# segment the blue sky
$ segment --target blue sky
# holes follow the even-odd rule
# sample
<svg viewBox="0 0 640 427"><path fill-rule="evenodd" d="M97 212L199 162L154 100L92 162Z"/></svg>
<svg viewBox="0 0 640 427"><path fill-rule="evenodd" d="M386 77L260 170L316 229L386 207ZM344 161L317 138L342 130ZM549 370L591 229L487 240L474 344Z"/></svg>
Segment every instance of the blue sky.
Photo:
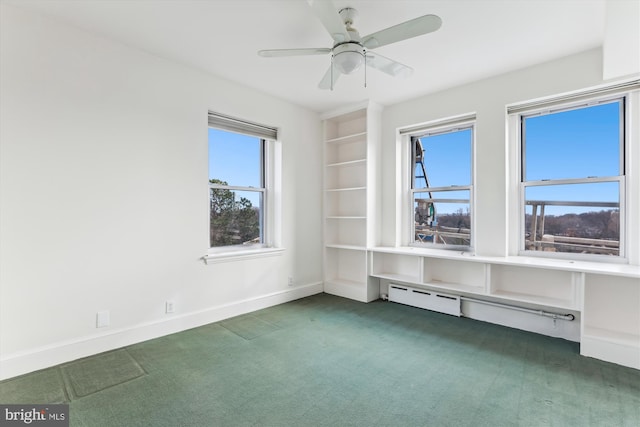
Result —
<svg viewBox="0 0 640 427"><path fill-rule="evenodd" d="M574 178L583 178L589 176L614 176L619 174L620 145L619 141L619 103L610 103L592 107L527 118L525 122L526 133L525 154L527 159L526 180Z"/></svg>
<svg viewBox="0 0 640 427"><path fill-rule="evenodd" d="M209 127L209 179L216 178L225 181L230 185L260 187L260 138L223 131Z"/></svg>

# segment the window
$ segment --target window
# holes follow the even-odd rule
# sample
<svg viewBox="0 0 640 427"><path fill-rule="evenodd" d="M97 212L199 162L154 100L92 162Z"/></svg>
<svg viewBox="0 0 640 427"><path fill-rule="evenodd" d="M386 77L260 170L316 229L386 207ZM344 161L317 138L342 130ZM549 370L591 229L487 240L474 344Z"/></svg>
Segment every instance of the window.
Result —
<svg viewBox="0 0 640 427"><path fill-rule="evenodd" d="M209 154L209 189L210 211L209 243L211 248L259 248L269 246L268 213L267 207L270 202L269 175L270 143L275 137L275 130L268 128L264 131L256 130L257 125L210 113L208 134Z"/></svg>
<svg viewBox="0 0 640 427"><path fill-rule="evenodd" d="M572 256L576 254L619 257L624 254L623 240L625 221L625 97L620 97L591 101L569 106L555 105L550 108L519 114L521 154L520 177L521 211L521 230L520 251L527 254L543 252L547 255L559 254Z"/></svg>
<svg viewBox="0 0 640 427"><path fill-rule="evenodd" d="M458 249L469 249L472 245L472 234L473 156L472 152L474 136L473 123L456 121L455 125L431 127L410 135L411 165L411 221L412 227L410 241L411 245Z"/></svg>

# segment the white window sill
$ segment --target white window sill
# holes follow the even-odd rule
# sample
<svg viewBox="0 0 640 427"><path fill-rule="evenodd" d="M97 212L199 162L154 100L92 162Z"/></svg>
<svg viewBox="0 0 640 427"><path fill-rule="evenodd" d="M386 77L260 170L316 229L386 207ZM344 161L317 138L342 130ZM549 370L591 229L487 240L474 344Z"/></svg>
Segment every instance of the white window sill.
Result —
<svg viewBox="0 0 640 427"><path fill-rule="evenodd" d="M285 250L284 248L260 248L258 249L253 249L232 251L215 253L211 253L204 256L203 259L207 265L216 263L238 261L259 258L278 256L281 256Z"/></svg>

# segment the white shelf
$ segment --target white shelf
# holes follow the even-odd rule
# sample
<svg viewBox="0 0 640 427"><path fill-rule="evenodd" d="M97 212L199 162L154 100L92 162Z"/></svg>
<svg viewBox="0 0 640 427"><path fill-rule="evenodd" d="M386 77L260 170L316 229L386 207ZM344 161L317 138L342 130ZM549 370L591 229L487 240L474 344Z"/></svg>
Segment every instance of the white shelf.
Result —
<svg viewBox="0 0 640 427"><path fill-rule="evenodd" d="M351 187L347 188L334 188L324 190L327 192L340 192L355 191L359 191L366 190L366 187Z"/></svg>
<svg viewBox="0 0 640 427"><path fill-rule="evenodd" d="M349 250L360 251L365 251L367 247L355 245L341 244L326 244L325 246L326 248L339 249Z"/></svg>
<svg viewBox="0 0 640 427"><path fill-rule="evenodd" d="M347 143L354 142L361 140L366 139L367 135L367 131L364 131L335 138L327 139L325 142L329 144Z"/></svg>
<svg viewBox="0 0 640 427"><path fill-rule="evenodd" d="M327 216L326 219L337 220L363 220L367 218L364 216Z"/></svg>
<svg viewBox="0 0 640 427"><path fill-rule="evenodd" d="M365 164L366 164L367 160L365 159L357 159L353 160L345 161L330 163L325 166L328 168L340 167L359 166Z"/></svg>

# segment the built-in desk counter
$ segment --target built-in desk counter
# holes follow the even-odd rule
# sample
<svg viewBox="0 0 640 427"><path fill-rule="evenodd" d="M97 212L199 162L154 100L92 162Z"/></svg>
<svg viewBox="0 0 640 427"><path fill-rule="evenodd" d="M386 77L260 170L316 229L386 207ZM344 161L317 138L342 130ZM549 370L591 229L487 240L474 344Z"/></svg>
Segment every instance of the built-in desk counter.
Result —
<svg viewBox="0 0 640 427"><path fill-rule="evenodd" d="M439 290L452 294L503 301L510 304L536 305L544 308L576 311L581 313L581 354L640 369L640 267L621 264L589 262L531 257L496 257L476 256L471 253L408 247L376 247L369 249L370 276L420 287Z"/></svg>

